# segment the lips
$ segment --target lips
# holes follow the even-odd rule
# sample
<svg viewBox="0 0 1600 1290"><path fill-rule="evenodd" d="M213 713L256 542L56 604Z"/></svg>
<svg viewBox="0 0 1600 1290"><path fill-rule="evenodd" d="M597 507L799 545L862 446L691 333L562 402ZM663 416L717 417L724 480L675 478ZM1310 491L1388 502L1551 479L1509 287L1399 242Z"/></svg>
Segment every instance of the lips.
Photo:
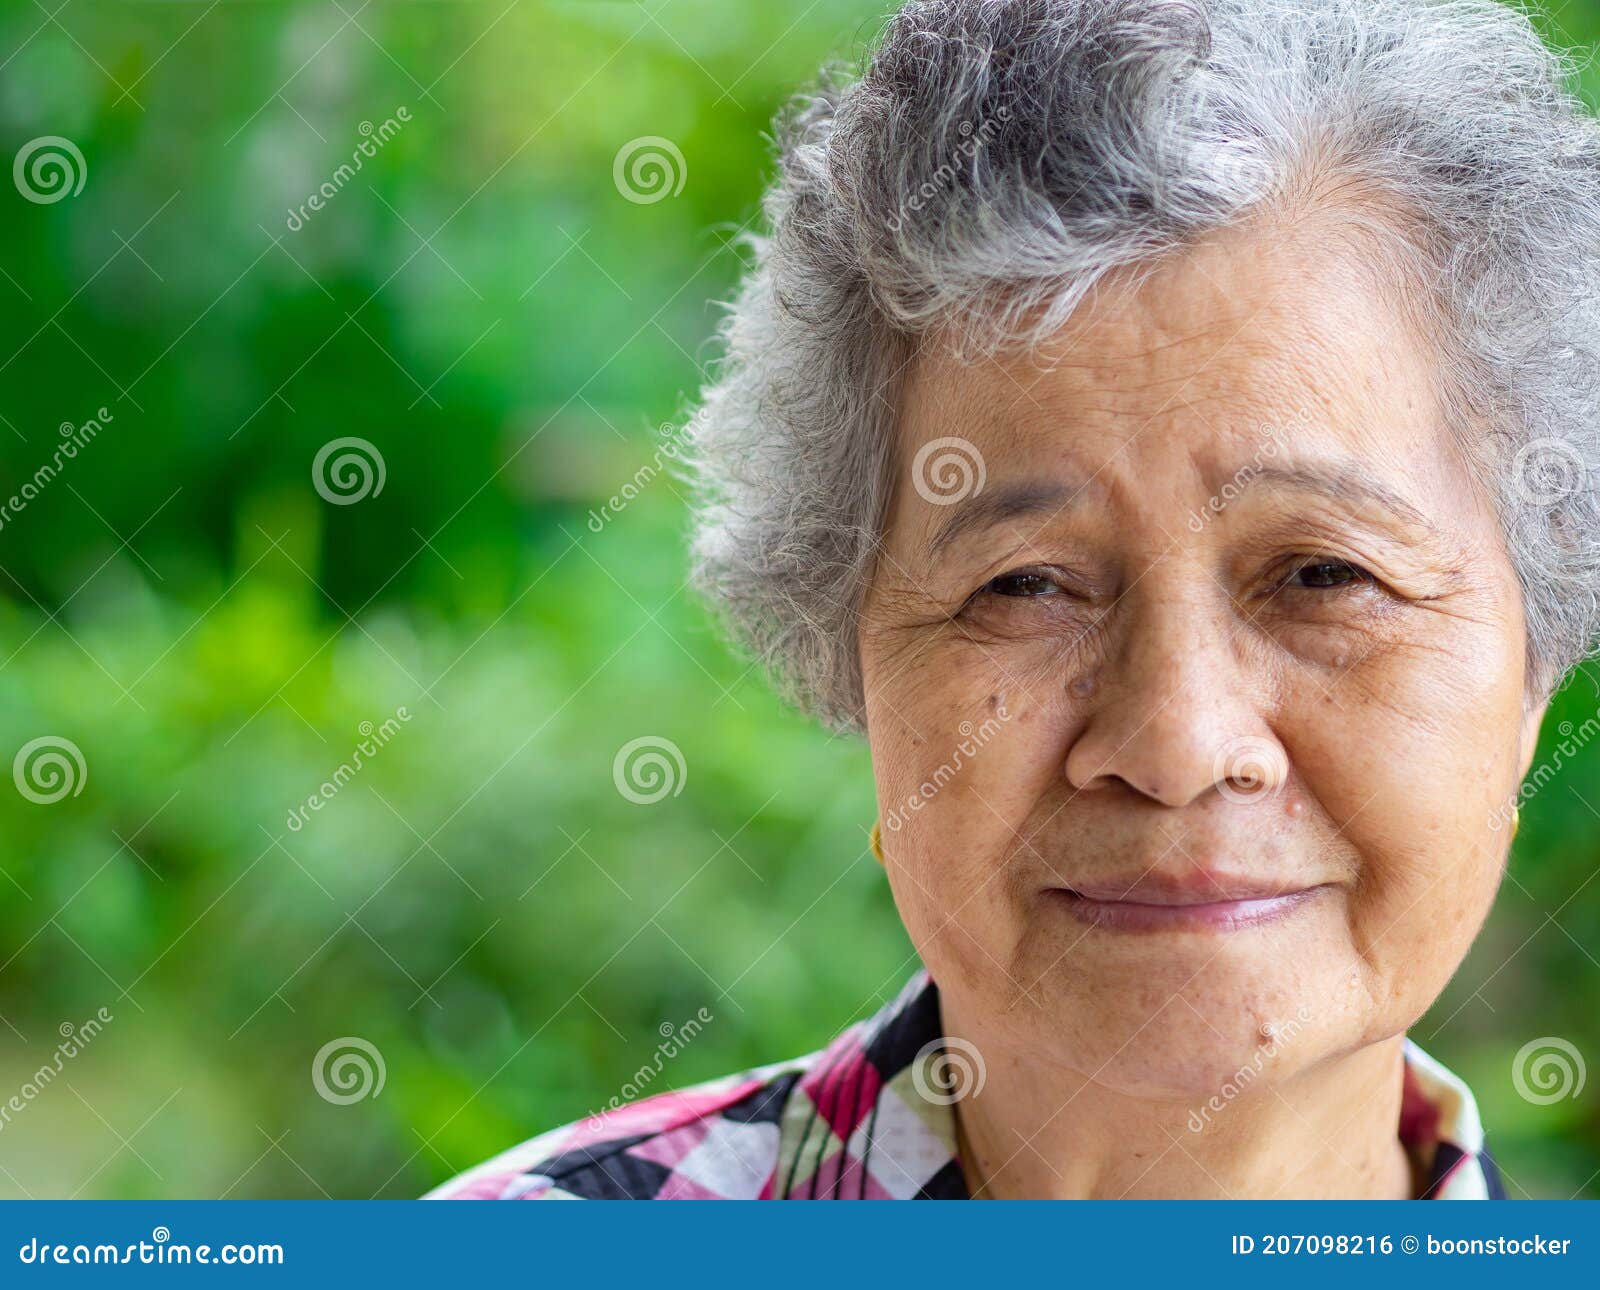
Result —
<svg viewBox="0 0 1600 1290"><path fill-rule="evenodd" d="M1284 918L1330 891L1330 884L1295 884L1249 876L1193 873L1177 876L1150 873L1124 882L1083 882L1071 888L1052 888L1049 893L1074 918L1092 926L1131 931L1238 931Z"/></svg>
<svg viewBox="0 0 1600 1290"><path fill-rule="evenodd" d="M1093 900L1168 906L1196 905L1213 902L1256 900L1291 894L1317 884L1283 879L1190 870L1180 874L1167 874L1151 871L1126 879L1074 882L1067 890Z"/></svg>

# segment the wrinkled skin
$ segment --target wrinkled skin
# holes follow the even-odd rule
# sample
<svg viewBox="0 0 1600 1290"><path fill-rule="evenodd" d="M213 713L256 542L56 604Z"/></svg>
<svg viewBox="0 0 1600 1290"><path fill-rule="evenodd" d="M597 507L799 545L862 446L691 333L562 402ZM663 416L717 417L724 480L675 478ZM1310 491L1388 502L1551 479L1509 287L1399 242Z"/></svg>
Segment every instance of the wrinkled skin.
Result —
<svg viewBox="0 0 1600 1290"><path fill-rule="evenodd" d="M1370 247L1329 214L1215 235L1138 280L1113 276L1043 352L965 364L930 346L908 372L901 395L895 495L859 638L888 872L902 919L941 989L947 1030L973 1041L987 1062L989 1089L961 1109L995 1193L1112 1194L1127 1179L1110 1141L1099 1163L1082 1112L1159 1151L1190 1113L1246 1065L1261 1077L1216 1137L1239 1139L1214 1168L1248 1186L1306 1188L1245 1126L1270 1106L1327 1107L1338 1086L1343 1129L1310 1113L1324 1146L1356 1154L1351 1194L1392 1193L1400 1036L1437 998L1483 924L1502 874L1509 832L1494 820L1525 774L1543 707L1528 678L1520 592L1496 521L1437 396L1434 352L1383 280ZM1126 888L1134 881L1305 892L1287 911L1243 927L1127 929L1075 917L1064 890ZM924 446L954 436L972 446L949 449L983 465L982 490L962 489ZM1075 1146L1023 1181L1031 1156L1067 1127ZM1165 1182L1167 1194L1212 1191L1196 1178Z"/></svg>

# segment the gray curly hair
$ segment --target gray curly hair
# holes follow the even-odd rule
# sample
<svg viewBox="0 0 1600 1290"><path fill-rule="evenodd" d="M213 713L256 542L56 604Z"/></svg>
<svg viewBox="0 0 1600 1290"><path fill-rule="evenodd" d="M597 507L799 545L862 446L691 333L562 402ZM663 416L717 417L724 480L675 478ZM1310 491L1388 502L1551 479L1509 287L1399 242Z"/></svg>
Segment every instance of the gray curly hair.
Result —
<svg viewBox="0 0 1600 1290"><path fill-rule="evenodd" d="M738 641L760 658L786 695L836 728L859 727L863 699L856 621L879 541L895 468L892 433L899 378L924 337L958 337L963 351L1035 343L1062 325L1108 271L1170 251L1304 189L1308 175L1352 179L1409 214L1394 223L1441 338L1444 378L1462 423L1487 427L1472 450L1495 499L1526 604L1531 672L1546 687L1587 653L1600 613L1600 375L1600 127L1565 87L1569 69L1520 13L1493 0L914 0L896 13L859 78L831 74L780 119L780 171L767 192L751 267L721 329L723 354L690 428L685 456L696 496L695 577Z"/></svg>

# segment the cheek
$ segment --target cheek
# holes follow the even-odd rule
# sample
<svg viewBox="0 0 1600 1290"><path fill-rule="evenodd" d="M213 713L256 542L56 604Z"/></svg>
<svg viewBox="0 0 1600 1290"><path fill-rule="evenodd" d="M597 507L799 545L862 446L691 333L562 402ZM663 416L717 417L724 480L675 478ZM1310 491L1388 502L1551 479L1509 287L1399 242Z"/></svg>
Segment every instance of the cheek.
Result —
<svg viewBox="0 0 1600 1290"><path fill-rule="evenodd" d="M1018 676L982 660L967 657L941 666L936 660L921 674L907 673L894 685L869 694L866 719L885 840L904 835L936 837L953 850L958 838L973 857L998 856L1015 843L1031 811L1063 781L1072 714L1067 684L1060 676L1023 684Z"/></svg>
<svg viewBox="0 0 1600 1290"><path fill-rule="evenodd" d="M925 942L937 936L978 953L974 942L1005 939L1016 916L1008 874L1017 870L1010 858L1028 846L1040 801L1049 798L1065 775L1064 761L1071 706L1065 677L1023 679L979 657L943 658L930 649L924 661L868 689L867 720L887 864L895 896L907 929L925 955L942 956Z"/></svg>
<svg viewBox="0 0 1600 1290"><path fill-rule="evenodd" d="M1448 646L1386 651L1345 674L1330 690L1303 689L1280 713L1279 729L1299 781L1360 867L1349 905L1351 937L1379 996L1415 996L1425 1007L1457 967L1487 915L1501 876L1508 835L1496 826L1497 810L1515 789L1517 736L1522 710L1522 668L1497 633L1460 631Z"/></svg>

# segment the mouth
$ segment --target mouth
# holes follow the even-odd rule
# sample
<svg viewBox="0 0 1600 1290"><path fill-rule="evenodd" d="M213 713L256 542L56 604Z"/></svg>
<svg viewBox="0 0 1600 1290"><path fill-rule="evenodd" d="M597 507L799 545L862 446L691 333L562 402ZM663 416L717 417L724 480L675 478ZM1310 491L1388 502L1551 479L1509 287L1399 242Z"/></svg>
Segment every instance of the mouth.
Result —
<svg viewBox="0 0 1600 1290"><path fill-rule="evenodd" d="M1051 888L1048 893L1074 918L1090 926L1120 931L1236 931L1280 920L1331 889L1332 884L1292 887L1206 878L1200 883L1140 879L1130 884L1086 884L1079 888Z"/></svg>

